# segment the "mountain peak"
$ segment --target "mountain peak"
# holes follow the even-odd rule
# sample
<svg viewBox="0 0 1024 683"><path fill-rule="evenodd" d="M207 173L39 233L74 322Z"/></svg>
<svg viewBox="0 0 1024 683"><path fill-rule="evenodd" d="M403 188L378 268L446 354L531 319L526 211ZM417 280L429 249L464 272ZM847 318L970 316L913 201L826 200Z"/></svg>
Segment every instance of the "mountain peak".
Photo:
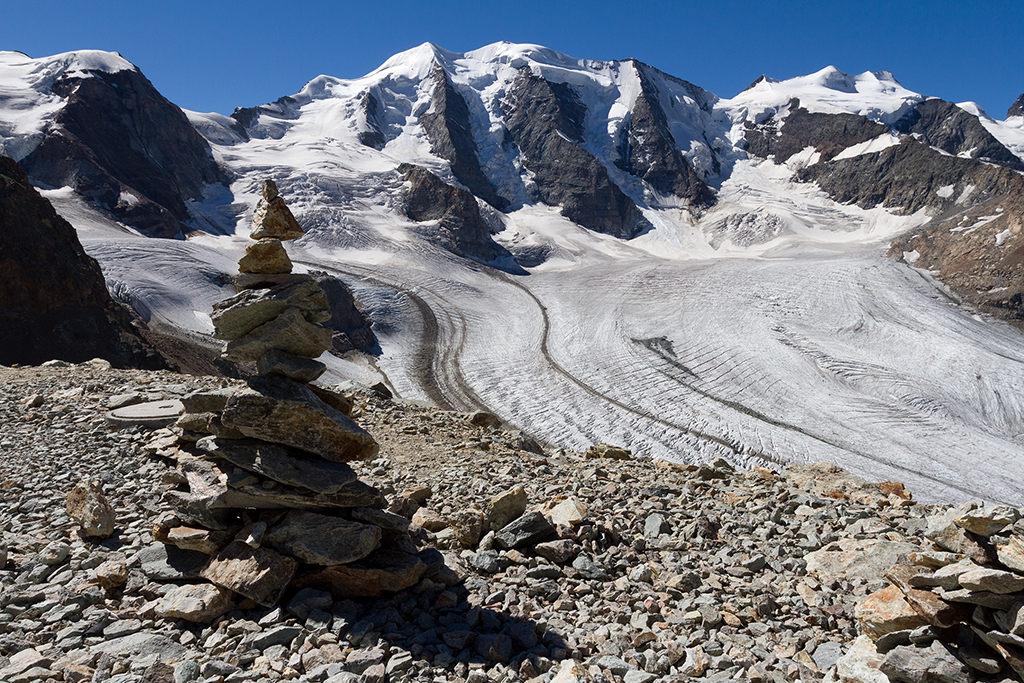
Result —
<svg viewBox="0 0 1024 683"><path fill-rule="evenodd" d="M0 69L25 69L34 74L41 73L52 79L65 74L82 75L92 72L115 73L126 70L138 71L137 67L117 53L98 50L78 50L37 59L32 58L19 51L0 51Z"/></svg>

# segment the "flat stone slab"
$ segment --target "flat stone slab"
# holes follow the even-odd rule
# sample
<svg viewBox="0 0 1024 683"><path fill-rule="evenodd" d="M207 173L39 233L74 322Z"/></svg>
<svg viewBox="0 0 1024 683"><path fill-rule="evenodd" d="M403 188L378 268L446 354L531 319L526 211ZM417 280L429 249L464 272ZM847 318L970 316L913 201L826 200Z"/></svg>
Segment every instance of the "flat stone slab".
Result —
<svg viewBox="0 0 1024 683"><path fill-rule="evenodd" d="M184 406L180 400L173 399L161 401L141 403L123 407L106 413L105 418L108 423L122 428L139 425L151 428L162 428L172 425L184 411Z"/></svg>

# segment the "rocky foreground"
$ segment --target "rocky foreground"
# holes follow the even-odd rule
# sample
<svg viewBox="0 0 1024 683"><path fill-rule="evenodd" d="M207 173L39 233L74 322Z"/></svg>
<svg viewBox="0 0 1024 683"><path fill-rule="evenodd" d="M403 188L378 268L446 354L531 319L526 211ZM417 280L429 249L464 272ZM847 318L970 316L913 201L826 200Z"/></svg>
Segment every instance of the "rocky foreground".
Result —
<svg viewBox="0 0 1024 683"><path fill-rule="evenodd" d="M658 680L844 681L1018 681L1024 636L1023 582L1024 526L1016 509L916 505L899 485L876 486L828 465L793 466L784 471L737 471L725 464L682 466L631 459L626 451L599 446L584 454L545 450L521 433L505 430L486 414L464 415L388 398L370 390L350 388L351 415L381 446L376 459L351 463L361 479L384 493L392 513L411 519L409 535L444 558L410 588L379 598L339 599L317 588L290 589L273 608L230 593L224 603L169 607L168 599L196 581L194 570L175 564L154 536L170 509L164 493L177 485L177 436L166 430L110 426L104 415L112 407L241 385L229 379L111 369L105 362L0 369L0 681L196 681L291 680L369 683L408 681L600 681L646 683ZM67 495L82 481L97 482L114 510L114 534L94 541L66 511Z"/></svg>

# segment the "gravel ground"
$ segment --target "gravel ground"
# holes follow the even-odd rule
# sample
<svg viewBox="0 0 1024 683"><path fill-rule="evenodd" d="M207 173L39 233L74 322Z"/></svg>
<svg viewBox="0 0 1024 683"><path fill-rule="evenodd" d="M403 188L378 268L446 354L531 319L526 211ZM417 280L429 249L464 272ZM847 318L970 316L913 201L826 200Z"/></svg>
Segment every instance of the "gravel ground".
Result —
<svg viewBox="0 0 1024 683"><path fill-rule="evenodd" d="M291 679L353 683L396 681L538 681L587 679L626 683L677 680L811 681L833 676L835 662L857 635L852 608L860 598L886 585L881 578L807 576L805 554L846 538L920 542L928 506L914 505L828 468L813 472L735 471L724 463L689 467L615 457L614 449L585 454L538 448L528 436L485 424L487 415L472 417L360 391L352 416L381 443L377 459L355 465L363 479L383 490L395 510L414 515L419 538L441 550L460 583L427 578L412 589L378 600L339 600L312 590L289 595L273 610L239 599L235 609L207 625L155 618L153 604L171 585L147 573L145 549L153 546L152 521L167 508L161 495L173 482L173 440L145 428L109 428L102 414L114 405L141 400L163 400L232 384L228 379L112 369L103 361L0 370L0 528L6 563L0 571L0 673L9 681L226 681ZM504 550L491 533L466 548L458 522L486 510L495 496L523 497L527 508L563 518L550 535ZM116 532L103 542L83 539L63 508L67 492L83 479L99 481L117 514ZM127 576L121 584L105 578L119 570ZM580 662L572 672L561 665L566 659Z"/></svg>

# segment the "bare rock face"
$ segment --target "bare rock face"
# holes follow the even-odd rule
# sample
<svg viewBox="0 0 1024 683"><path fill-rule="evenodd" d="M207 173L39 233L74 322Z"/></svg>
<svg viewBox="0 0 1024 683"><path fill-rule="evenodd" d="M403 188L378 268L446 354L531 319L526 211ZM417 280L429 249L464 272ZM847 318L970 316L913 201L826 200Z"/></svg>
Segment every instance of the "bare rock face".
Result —
<svg viewBox="0 0 1024 683"><path fill-rule="evenodd" d="M1011 117L1024 116L1024 94L1022 94L1008 110L1007 113L1007 118Z"/></svg>
<svg viewBox="0 0 1024 683"><path fill-rule="evenodd" d="M628 173L643 179L662 195L674 195L697 207L708 207L715 201L711 190L698 176L684 158L670 131L667 118L658 99L658 91L646 73L653 68L632 59L633 65L640 77L641 91L633 106L620 148L619 166Z"/></svg>
<svg viewBox="0 0 1024 683"><path fill-rule="evenodd" d="M888 132L888 127L856 114L840 114L812 113L801 107L797 98L789 103L790 111L780 124L773 118L758 126L747 120L744 136L750 154L762 158L772 156L776 164L782 164L795 154L809 146L814 147L824 161L830 160L846 148L875 138Z"/></svg>
<svg viewBox="0 0 1024 683"><path fill-rule="evenodd" d="M98 484L91 482L82 482L68 493L66 500L66 509L69 516L79 524L84 535L92 537L106 538L113 533L116 519L114 511L101 490Z"/></svg>
<svg viewBox="0 0 1024 683"><path fill-rule="evenodd" d="M507 113L506 124L512 140L519 148L525 165L533 174L541 200L549 205L562 207L562 215L588 229L626 239L634 237L651 227L633 202L611 179L602 163L581 146L586 107L570 85L550 82L532 73L528 67L523 67L502 105Z"/></svg>
<svg viewBox="0 0 1024 683"><path fill-rule="evenodd" d="M377 341L372 329L372 323L358 307L350 289L340 280L323 271L311 271L310 274L326 296L331 318L317 321L334 331L333 350L340 353L353 349L366 349L374 346Z"/></svg>
<svg viewBox="0 0 1024 683"><path fill-rule="evenodd" d="M443 68L436 62L430 76L433 86L431 109L419 117L431 145L431 151L436 155L451 162L452 174L474 194L498 210L502 210L509 205L509 201L500 195L482 171L477 154L477 146L472 134L471 118L464 98L456 91L452 82Z"/></svg>
<svg viewBox="0 0 1024 683"><path fill-rule="evenodd" d="M127 310L112 300L97 262L85 254L75 231L31 185L25 172L10 158L0 157L0 297L0 364L37 364L56 358L77 363L101 356L117 367L165 368L164 361L133 327Z"/></svg>
<svg viewBox="0 0 1024 683"><path fill-rule="evenodd" d="M918 140L955 156L988 161L1017 170L1024 170L1024 163L985 129L977 117L965 111L953 103L937 99L930 99L920 103L894 126L898 132L915 136Z"/></svg>
<svg viewBox="0 0 1024 683"><path fill-rule="evenodd" d="M107 208L118 220L156 237L171 237L189 228L181 222L190 219L185 200L203 198L204 185L225 182L225 177L212 158L209 146L178 107L166 100L136 68L111 73L96 70L85 74L62 74L51 86L53 94L66 102L47 127L42 143L19 163L33 179L55 187L70 186L84 198Z"/></svg>

